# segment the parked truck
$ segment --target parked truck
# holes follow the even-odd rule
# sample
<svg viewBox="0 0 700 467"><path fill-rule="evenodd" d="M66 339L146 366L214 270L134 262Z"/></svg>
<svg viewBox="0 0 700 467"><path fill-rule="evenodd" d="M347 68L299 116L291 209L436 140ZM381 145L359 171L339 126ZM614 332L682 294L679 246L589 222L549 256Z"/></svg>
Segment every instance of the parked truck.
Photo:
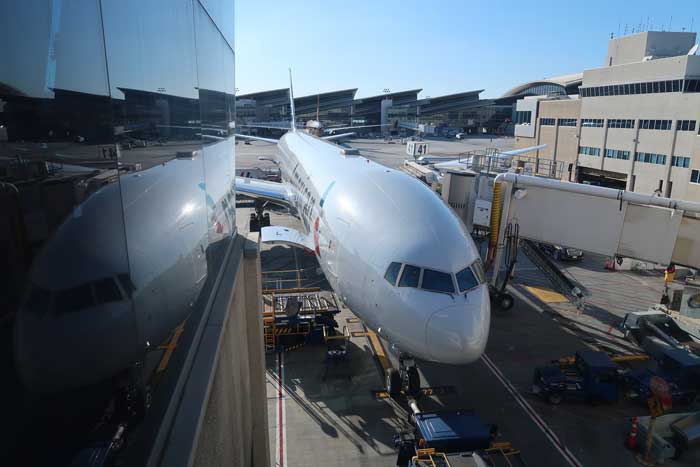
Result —
<svg viewBox="0 0 700 467"><path fill-rule="evenodd" d="M622 379L617 364L604 352L589 350L581 350L576 353L572 363L547 366L536 368L533 377L533 393L538 394L552 404L558 404L564 400L581 400L589 402L615 402L619 399Z"/></svg>

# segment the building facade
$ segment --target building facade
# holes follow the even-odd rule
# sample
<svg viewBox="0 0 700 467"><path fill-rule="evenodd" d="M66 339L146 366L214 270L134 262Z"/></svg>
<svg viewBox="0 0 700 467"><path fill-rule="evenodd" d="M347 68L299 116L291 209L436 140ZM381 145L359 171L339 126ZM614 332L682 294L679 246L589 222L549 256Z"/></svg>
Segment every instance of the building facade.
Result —
<svg viewBox="0 0 700 467"><path fill-rule="evenodd" d="M516 126L517 147L547 143L549 147L539 152L568 160L574 153L575 173L571 180L696 201L700 200L700 140L698 124L700 120L700 56L687 54L695 44L695 33L646 32L610 40L606 66L584 71L580 95L568 105L547 97L524 99L517 103L517 110L534 112L532 122ZM561 126L560 119L564 119L566 129Z"/></svg>

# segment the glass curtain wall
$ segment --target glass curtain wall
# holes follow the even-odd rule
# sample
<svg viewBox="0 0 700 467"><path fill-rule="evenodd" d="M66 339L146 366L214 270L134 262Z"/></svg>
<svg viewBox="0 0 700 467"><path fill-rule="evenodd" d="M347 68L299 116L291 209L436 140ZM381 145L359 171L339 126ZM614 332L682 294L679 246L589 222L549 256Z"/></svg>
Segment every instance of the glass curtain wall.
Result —
<svg viewBox="0 0 700 467"><path fill-rule="evenodd" d="M192 338L235 233L233 0L123 0L116 2L103 0L0 2L0 128L0 249L5 266L0 283L0 335L3 378L0 465L68 465L80 458L96 437L110 436L119 423L128 423L128 448L117 455L130 459L126 465L142 464L173 391Z"/></svg>

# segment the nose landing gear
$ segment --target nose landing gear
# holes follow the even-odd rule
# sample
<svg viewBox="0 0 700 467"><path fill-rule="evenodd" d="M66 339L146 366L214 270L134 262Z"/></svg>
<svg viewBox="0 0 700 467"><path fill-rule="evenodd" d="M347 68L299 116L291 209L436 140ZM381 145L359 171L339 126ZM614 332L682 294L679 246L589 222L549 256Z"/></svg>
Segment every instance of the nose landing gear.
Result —
<svg viewBox="0 0 700 467"><path fill-rule="evenodd" d="M270 226L270 214L264 212L264 203L260 201L255 201L255 212L250 214L249 229L250 232L260 232L261 228L264 227Z"/></svg>
<svg viewBox="0 0 700 467"><path fill-rule="evenodd" d="M404 354L399 355L399 369L389 368L386 372L386 388L389 395L393 397L398 396L402 392L407 395L412 397L416 397L422 393L420 375L413 359L410 355Z"/></svg>
<svg viewBox="0 0 700 467"><path fill-rule="evenodd" d="M506 311L512 308L514 304L514 299L512 295L508 293L503 290L499 290L495 288L491 288L490 292L490 296L492 303L496 305L500 310Z"/></svg>

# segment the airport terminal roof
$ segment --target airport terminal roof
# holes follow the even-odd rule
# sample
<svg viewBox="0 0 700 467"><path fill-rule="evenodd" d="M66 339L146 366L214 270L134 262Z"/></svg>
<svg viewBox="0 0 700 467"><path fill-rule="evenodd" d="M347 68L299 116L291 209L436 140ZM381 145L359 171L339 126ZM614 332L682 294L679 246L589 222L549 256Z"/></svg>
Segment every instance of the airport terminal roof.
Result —
<svg viewBox="0 0 700 467"><path fill-rule="evenodd" d="M294 98L297 113L302 113L310 111L316 111L317 102L321 110L336 107L343 105L351 105L358 88L339 90L321 93L298 97ZM281 105L288 104L289 100L289 88L278 89L251 93L236 96L237 100L254 100L258 103L266 105Z"/></svg>
<svg viewBox="0 0 700 467"><path fill-rule="evenodd" d="M578 86L582 85L583 73L574 73L576 74L563 75L561 76L526 82L515 87L503 94L502 98L518 96L522 96L530 94L537 93L537 88L543 86L551 85L560 87L566 94L573 94L577 93Z"/></svg>
<svg viewBox="0 0 700 467"><path fill-rule="evenodd" d="M358 98L354 99L356 104L362 104L375 102L379 102L385 99L392 99L395 105L417 100L417 95L423 90L419 88L420 89L415 89L396 92L383 93L383 94Z"/></svg>
<svg viewBox="0 0 700 467"><path fill-rule="evenodd" d="M319 110L322 110L352 105L357 88L348 89L328 92L298 97L294 98L296 111L299 114L311 112L315 112L318 104Z"/></svg>
<svg viewBox="0 0 700 467"><path fill-rule="evenodd" d="M450 110L468 107L485 105L485 101L479 99L479 94L484 91L482 90L476 90L452 94L434 97L425 98L417 101L417 103L420 107L420 111L422 115L442 112Z"/></svg>

